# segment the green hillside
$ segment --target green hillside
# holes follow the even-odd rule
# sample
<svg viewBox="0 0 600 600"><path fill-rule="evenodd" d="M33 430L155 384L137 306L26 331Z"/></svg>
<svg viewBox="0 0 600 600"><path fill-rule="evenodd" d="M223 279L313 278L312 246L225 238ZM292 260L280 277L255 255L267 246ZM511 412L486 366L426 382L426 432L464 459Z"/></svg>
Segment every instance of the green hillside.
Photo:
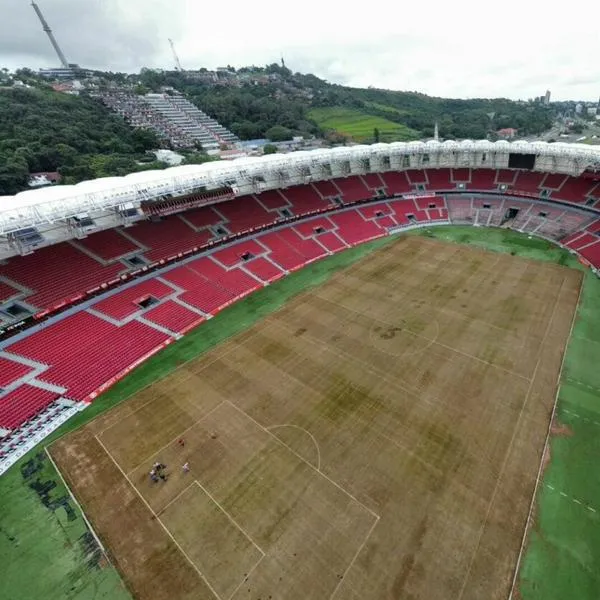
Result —
<svg viewBox="0 0 600 600"><path fill-rule="evenodd" d="M85 179L116 175L123 175L144 168L160 168L163 163L149 163L143 166L138 165L137 160L143 157L146 150L155 149L158 144L154 134L145 130L134 130L98 102L90 98L59 93L41 86L34 88L10 88L0 89L0 196L13 194L26 188L29 173L60 171L64 178L64 183L75 183Z"/></svg>
<svg viewBox="0 0 600 600"><path fill-rule="evenodd" d="M315 121L323 131L332 130L350 137L355 141L362 142L366 141L370 142L375 141L375 129L379 131L379 141L384 142L416 140L420 133L401 124L382 117L369 114L357 110L340 107L314 108L308 112L309 118Z"/></svg>

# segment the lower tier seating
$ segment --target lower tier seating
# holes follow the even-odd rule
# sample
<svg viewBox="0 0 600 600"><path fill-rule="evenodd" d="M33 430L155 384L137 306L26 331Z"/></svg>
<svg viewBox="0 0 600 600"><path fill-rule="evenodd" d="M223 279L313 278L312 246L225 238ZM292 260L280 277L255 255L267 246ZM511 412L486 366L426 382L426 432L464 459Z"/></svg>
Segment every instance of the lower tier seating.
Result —
<svg viewBox="0 0 600 600"><path fill-rule="evenodd" d="M176 333L181 333L187 330L191 327L199 324L205 319L197 313L171 300L170 300L150 310L144 314L144 318L169 330Z"/></svg>
<svg viewBox="0 0 600 600"><path fill-rule="evenodd" d="M6 387L20 379L32 371L32 368L26 365L5 358L0 355L0 389Z"/></svg>
<svg viewBox="0 0 600 600"><path fill-rule="evenodd" d="M0 428L7 430L15 429L28 421L46 408L60 396L50 391L29 385L23 385L4 396L0 397Z"/></svg>

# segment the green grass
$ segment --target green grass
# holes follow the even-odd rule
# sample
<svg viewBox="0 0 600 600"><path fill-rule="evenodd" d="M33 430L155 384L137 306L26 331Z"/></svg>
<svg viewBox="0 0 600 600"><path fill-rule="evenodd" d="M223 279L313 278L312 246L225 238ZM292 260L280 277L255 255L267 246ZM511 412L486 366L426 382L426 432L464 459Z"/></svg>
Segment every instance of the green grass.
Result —
<svg viewBox="0 0 600 600"><path fill-rule="evenodd" d="M0 599L5 600L125 600L130 598L114 568L92 566L79 539L87 530L79 509L70 502L74 519L69 521L65 508L61 506L53 510L46 507L29 484L38 479L42 482L53 482L57 485L50 491L50 501L66 496L67 492L58 474L42 452L40 462L35 460L40 448L30 452L0 479L0 564L3 568L0 580ZM150 359L45 440L44 444L84 424L130 396L143 387L166 375L174 369L248 327L282 306L292 297L305 290L323 283L336 271L355 262L367 254L391 242L392 238L385 238L346 251L313 264L257 292L232 306ZM20 468L32 458L42 468L26 480Z"/></svg>
<svg viewBox="0 0 600 600"><path fill-rule="evenodd" d="M552 438L552 462L546 472L544 482L553 486L555 491L545 486L540 489L537 520L521 570L520 589L523 600L552 600L557 599L597 600L600 596L600 578L597 567L600 563L600 478L596 464L600 451L600 422L600 370L596 366L600 341L599 280L587 270L576 324L566 358L558 410L559 417L573 429L573 436ZM29 484L37 479L57 483L48 496L54 502L67 494L53 466L46 460L39 462L40 470L26 481L19 468L40 451L35 449L0 479L0 599L5 600L125 600L129 598L114 568L97 568L79 540L87 532L80 511L72 506L75 519L69 520L64 507L46 508ZM394 238L386 238L346 251L307 267L233 305L145 363L62 427L45 443L83 424L179 366L250 326L280 307L299 292L324 283L335 271L352 264L370 252L388 244ZM562 264L579 269L583 268L573 256L549 242L507 230L452 226L442 226L409 233ZM599 510L594 513L560 495L559 490Z"/></svg>
<svg viewBox="0 0 600 600"><path fill-rule="evenodd" d="M574 328L568 346L562 375L557 414L559 421L571 429L572 435L556 435L551 438L551 459L538 492L536 519L521 566L519 585L522 600L597 600L600 596L600 473L597 463L600 452L600 371L598 367L600 356L600 280L589 269L585 269L585 278ZM577 259L564 250L542 239L531 238L509 230L466 227L435 227L424 233L430 237L477 246L521 256L560 263L574 268L583 269Z"/></svg>
<svg viewBox="0 0 600 600"><path fill-rule="evenodd" d="M402 116L408 114L409 111L401 110L389 105L379 103L375 102L365 102L364 104L369 108L384 112L389 113L395 116Z"/></svg>
<svg viewBox="0 0 600 600"><path fill-rule="evenodd" d="M315 108L308 112L310 118L316 122L321 128L334 130L342 134L350 136L355 141L373 141L374 129L379 129L381 141L406 141L418 139L419 133L403 125L384 118L368 114L357 110L338 107Z"/></svg>

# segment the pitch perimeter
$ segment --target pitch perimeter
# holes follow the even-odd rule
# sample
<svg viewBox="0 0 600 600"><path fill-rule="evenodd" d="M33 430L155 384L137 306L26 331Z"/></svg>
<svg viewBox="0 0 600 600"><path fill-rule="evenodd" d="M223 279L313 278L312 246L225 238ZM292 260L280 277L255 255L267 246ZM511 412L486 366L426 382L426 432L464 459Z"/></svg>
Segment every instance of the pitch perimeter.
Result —
<svg viewBox="0 0 600 600"><path fill-rule="evenodd" d="M418 238L404 238L335 275L321 287L301 295L262 322L138 393L130 400L52 445L50 450L136 598L376 599L387 598L504 598L508 594L555 395L561 361L581 283L580 271ZM151 482L147 474L155 461L167 463L168 481ZM188 461L190 473L180 469Z"/></svg>

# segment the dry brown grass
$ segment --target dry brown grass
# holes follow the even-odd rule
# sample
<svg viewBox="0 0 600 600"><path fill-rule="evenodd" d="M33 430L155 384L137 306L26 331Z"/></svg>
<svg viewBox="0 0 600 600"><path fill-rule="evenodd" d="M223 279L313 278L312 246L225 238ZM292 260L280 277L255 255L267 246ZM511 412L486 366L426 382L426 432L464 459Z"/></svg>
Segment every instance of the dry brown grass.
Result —
<svg viewBox="0 0 600 600"><path fill-rule="evenodd" d="M581 282L579 271L413 237L401 240L337 275L317 290L301 295L254 327L137 394L134 398L57 442L50 449L136 599L204 598L239 599L489 599L506 597L519 547L555 393L559 368ZM147 473L156 458L168 465L169 481L152 484ZM188 460L192 470L186 474L179 467Z"/></svg>

